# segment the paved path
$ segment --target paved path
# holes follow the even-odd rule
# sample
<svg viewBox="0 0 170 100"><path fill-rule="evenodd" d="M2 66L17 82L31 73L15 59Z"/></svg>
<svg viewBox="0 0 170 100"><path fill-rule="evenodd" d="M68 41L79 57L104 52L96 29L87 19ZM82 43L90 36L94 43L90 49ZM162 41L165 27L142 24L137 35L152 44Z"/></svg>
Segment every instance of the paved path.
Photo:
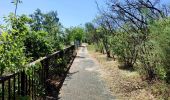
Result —
<svg viewBox="0 0 170 100"><path fill-rule="evenodd" d="M95 63L95 62L89 55L86 47L81 47L79 51L78 52L77 56L74 61L69 73L61 89L59 97L59 100L114 100L114 99L110 94L105 86L103 81L100 78L100 76L97 70L98 68L98 64Z"/></svg>

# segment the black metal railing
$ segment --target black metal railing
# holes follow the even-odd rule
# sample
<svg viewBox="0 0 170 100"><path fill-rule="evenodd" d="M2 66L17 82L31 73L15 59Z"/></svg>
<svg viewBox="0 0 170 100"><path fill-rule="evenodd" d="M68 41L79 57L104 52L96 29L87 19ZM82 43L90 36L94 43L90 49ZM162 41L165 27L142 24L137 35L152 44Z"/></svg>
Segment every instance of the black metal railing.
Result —
<svg viewBox="0 0 170 100"><path fill-rule="evenodd" d="M48 97L52 96L57 95L56 91L61 87L61 84L65 77L76 55L76 53L75 46L72 46L60 51L58 51L46 57L44 57L33 62L26 66L27 70L23 70L23 71L6 76L1 76L0 79L0 100L4 100L8 99L9 100L28 99L36 100L46 99L47 95Z"/></svg>

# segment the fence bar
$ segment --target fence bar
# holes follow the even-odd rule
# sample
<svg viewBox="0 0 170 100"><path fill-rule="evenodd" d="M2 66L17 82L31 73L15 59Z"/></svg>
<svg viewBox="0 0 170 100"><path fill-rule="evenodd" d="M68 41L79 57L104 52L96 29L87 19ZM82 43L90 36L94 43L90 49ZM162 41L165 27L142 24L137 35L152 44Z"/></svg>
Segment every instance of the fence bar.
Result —
<svg viewBox="0 0 170 100"><path fill-rule="evenodd" d="M29 94L28 93L28 84L27 75L25 75L25 95Z"/></svg>
<svg viewBox="0 0 170 100"><path fill-rule="evenodd" d="M29 64L36 64L40 62L42 67L38 69L30 66L32 68L32 72L28 76L25 71L21 71L7 76L0 76L0 84L2 87L2 92L0 98L0 100L17 100L15 99L21 96L31 96L29 97L33 100L44 98L45 100L45 96L40 96L39 93L40 95L39 91L43 93L45 88L45 95L52 95L50 94L52 89L53 91L55 87L51 87L49 82L53 82L52 80L59 77L59 78L63 78L63 74L64 76L66 74L68 70L67 65L71 63L75 56L75 46L71 46L63 50L55 52L52 54L37 60ZM61 63L60 61L61 58ZM59 63L58 61L59 59Z"/></svg>
<svg viewBox="0 0 170 100"><path fill-rule="evenodd" d="M5 89L4 82L2 82L2 100L4 100L5 94Z"/></svg>
<svg viewBox="0 0 170 100"><path fill-rule="evenodd" d="M32 90L32 95L31 93L32 97L32 100L34 100L34 79L33 78L34 72L32 70L32 76L31 80ZM34 68L31 69L34 70Z"/></svg>
<svg viewBox="0 0 170 100"><path fill-rule="evenodd" d="M8 100L10 100L11 96L11 89L10 82L10 78L8 81Z"/></svg>
<svg viewBox="0 0 170 100"><path fill-rule="evenodd" d="M29 74L28 80L29 78L29 82L27 83L29 83L28 88L28 95L32 94L31 93L31 79Z"/></svg>
<svg viewBox="0 0 170 100"><path fill-rule="evenodd" d="M21 96L25 96L25 74L23 70L21 73Z"/></svg>
<svg viewBox="0 0 170 100"><path fill-rule="evenodd" d="M18 73L18 95L20 95L20 73Z"/></svg>
<svg viewBox="0 0 170 100"><path fill-rule="evenodd" d="M13 83L13 100L15 100L16 96L15 91L16 93L16 85L15 87L16 83L15 85L16 81L15 75L14 74Z"/></svg>

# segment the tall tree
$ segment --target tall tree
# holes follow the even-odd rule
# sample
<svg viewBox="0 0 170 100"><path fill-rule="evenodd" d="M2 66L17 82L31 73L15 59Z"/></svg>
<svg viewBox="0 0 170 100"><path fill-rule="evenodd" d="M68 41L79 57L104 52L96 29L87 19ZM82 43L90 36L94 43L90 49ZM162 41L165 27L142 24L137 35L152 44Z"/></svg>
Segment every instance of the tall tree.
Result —
<svg viewBox="0 0 170 100"><path fill-rule="evenodd" d="M13 3L15 6L15 13L14 11L15 15L16 17L18 6L19 3L23 3L22 2L21 0L14 0L10 3Z"/></svg>

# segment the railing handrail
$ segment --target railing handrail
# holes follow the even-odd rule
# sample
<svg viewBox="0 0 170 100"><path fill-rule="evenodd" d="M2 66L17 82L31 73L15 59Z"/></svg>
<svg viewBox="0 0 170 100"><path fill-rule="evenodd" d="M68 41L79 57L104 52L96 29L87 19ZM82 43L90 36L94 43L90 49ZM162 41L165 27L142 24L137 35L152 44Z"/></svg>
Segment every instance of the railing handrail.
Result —
<svg viewBox="0 0 170 100"><path fill-rule="evenodd" d="M65 49L58 51L57 51L44 57L42 57L30 63L25 65L25 68L13 73L12 72L6 75L0 76L0 88L1 92L0 97L1 100L4 100L8 98L8 100L12 99L16 100L16 97L28 96L34 100L34 99L39 98L43 98L45 99L49 94L50 96L52 95L56 96L56 94L54 94L54 88L56 89L55 92L56 93L61 86L61 85L65 78L64 78L67 74L69 69L75 58L77 53L76 54L76 49L74 45L67 47ZM58 87L54 87L54 83L50 80L56 80L56 78L60 79L57 81L60 83L56 86ZM31 69L31 71L28 71L29 74L27 74L27 67L29 69ZM34 67L34 65L36 65L38 64L37 68ZM40 62L41 66L42 67L38 67Z"/></svg>
<svg viewBox="0 0 170 100"><path fill-rule="evenodd" d="M51 57L65 50L70 48L71 47L75 45L70 45L72 46L69 46L63 49L64 50L57 51L44 57L42 57L26 65L28 67L29 67L38 63ZM0 82L1 84L4 80L5 81L9 79L20 72L22 71L19 71L17 72L6 75L4 75L0 76Z"/></svg>
<svg viewBox="0 0 170 100"><path fill-rule="evenodd" d="M0 76L0 83L1 83L9 79L17 74L18 74L18 72L16 73L11 74L4 76Z"/></svg>
<svg viewBox="0 0 170 100"><path fill-rule="evenodd" d="M70 45L72 46L67 47L62 50L57 51L44 57L39 58L39 59L32 62L27 65L30 66L40 62L43 60L47 59L65 50L75 45Z"/></svg>

